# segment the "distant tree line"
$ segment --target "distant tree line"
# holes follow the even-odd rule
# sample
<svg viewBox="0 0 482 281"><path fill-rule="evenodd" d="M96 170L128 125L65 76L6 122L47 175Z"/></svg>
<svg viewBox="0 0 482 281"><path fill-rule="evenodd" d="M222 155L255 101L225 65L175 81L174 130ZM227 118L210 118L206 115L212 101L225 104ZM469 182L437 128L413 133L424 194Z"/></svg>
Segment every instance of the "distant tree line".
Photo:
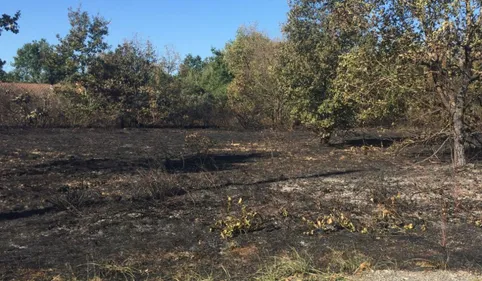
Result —
<svg viewBox="0 0 482 281"><path fill-rule="evenodd" d="M482 17L480 1L468 0L435 1L421 0L291 0L287 21L283 27L284 38L276 41L254 27L241 27L233 40L220 50L213 49L211 57L203 58L189 54L183 59L169 47L159 57L152 43L135 40L126 41L113 49L107 46L108 22L100 16L92 16L79 9L69 9L70 32L53 45L42 39L25 45L19 49L13 63L13 70L0 76L3 81L8 81L55 84L56 93L69 110L59 110L59 114L74 125L117 124L123 126L240 126L246 128L287 128L296 123L317 132L326 141L337 131L364 126L391 126L404 125L423 128L428 135L451 137L455 164L462 167L466 162L465 149L469 135L480 128L481 104ZM4 16L0 23L4 29L15 32L19 14L13 17Z"/></svg>

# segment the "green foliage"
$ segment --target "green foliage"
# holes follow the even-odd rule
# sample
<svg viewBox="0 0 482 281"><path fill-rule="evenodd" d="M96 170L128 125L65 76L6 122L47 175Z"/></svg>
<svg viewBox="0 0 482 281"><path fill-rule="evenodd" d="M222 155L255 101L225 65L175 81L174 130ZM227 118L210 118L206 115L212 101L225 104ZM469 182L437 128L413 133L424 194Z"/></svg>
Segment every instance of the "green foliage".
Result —
<svg viewBox="0 0 482 281"><path fill-rule="evenodd" d="M106 40L109 22L99 16L92 16L80 9L69 9L70 30L65 37L59 37L58 45L50 45L44 39L26 44L18 50L14 64L15 70L8 74L0 70L1 80L41 83L73 83L63 96L69 99L69 107L90 114L104 114L128 126L146 125L153 126L212 126L229 124L233 115L244 128L285 127L291 119L319 133L323 140L329 139L333 132L358 126L384 126L402 123L424 126L453 136L454 154L457 166L465 163L464 147L467 135L480 125L481 102L480 95L482 64L482 23L481 2L470 0L438 1L414 0L405 1L383 0L291 0L287 21L283 28L285 40L277 42L253 27L240 27L235 39L227 44L224 50L212 49L212 56L204 59L190 54L181 62L180 55L168 46L161 57L156 56L153 46L129 41L110 51ZM19 12L13 16L3 15L0 19L0 31L18 32Z"/></svg>
<svg viewBox="0 0 482 281"><path fill-rule="evenodd" d="M70 24L70 29L68 34L63 38L58 35L59 43L55 48L55 53L50 62L52 65L56 65L57 71L57 75L69 81L78 81L87 73L88 67L101 53L107 50L109 46L105 41L105 38L108 34L108 26L109 22L100 16L95 16L91 17L86 11L82 11L80 7L76 9L69 8L68 16Z"/></svg>
<svg viewBox="0 0 482 281"><path fill-rule="evenodd" d="M366 1L356 0L332 1L292 0L288 20L283 30L288 40L283 49L280 77L283 88L291 97L293 106L292 114L305 124L319 131L324 137L328 137L334 130L359 125L372 125L392 123L405 119L416 120L421 123L430 123L439 129L448 124L437 124L447 116L454 138L454 152L456 165L463 165L465 161L464 149L466 129L478 119L473 117L481 106L474 106L479 88L482 40L482 27L481 2L468 0L444 1L408 1L378 0Z"/></svg>
<svg viewBox="0 0 482 281"><path fill-rule="evenodd" d="M100 54L107 50L109 46L105 41L105 38L108 34L108 26L109 22L99 16L90 17L88 13L79 8L75 9L69 8L68 16L70 24L70 29L68 34L63 38L57 35L59 42L57 45L51 45L47 43L45 39L26 44L22 48L18 50L14 63L15 70L10 75L9 80L25 82L54 84L64 81L76 82L83 79L89 67ZM4 29L15 33L19 32L16 23L20 15L18 12L14 17L9 17L3 14L3 18L0 22L0 35L3 27Z"/></svg>
<svg viewBox="0 0 482 281"><path fill-rule="evenodd" d="M208 124L220 114L222 114L226 104L227 96L227 85L231 82L232 78L224 61L224 52L212 48L213 55L203 60L198 56L194 57L189 54L181 65L180 77L182 85L181 95L183 96L186 103L186 108L189 108L191 112L185 112L195 120L202 120L204 124Z"/></svg>
<svg viewBox="0 0 482 281"><path fill-rule="evenodd" d="M10 80L8 76L7 78L7 74L3 69L3 67L5 64L7 62L0 59L0 82L8 81Z"/></svg>
<svg viewBox="0 0 482 281"><path fill-rule="evenodd" d="M229 70L227 65L224 59L225 57L225 51L212 48L212 56L205 59L204 64L203 70L201 74L201 84L205 90L213 95L221 104L222 107L227 97L227 88L233 77Z"/></svg>
<svg viewBox="0 0 482 281"><path fill-rule="evenodd" d="M82 76L81 82L73 83L66 83L56 88L56 92L68 100L70 110L68 114L71 120L76 120L75 124L88 126L98 123L97 117L103 117L106 125L129 126L135 126L140 123L150 123L149 117L150 102L154 97L154 93L150 85L156 61L153 48L148 41L145 45L134 41L126 41L114 50L103 54L91 62L88 72Z"/></svg>
<svg viewBox="0 0 482 281"><path fill-rule="evenodd" d="M179 65L179 70L177 74L169 74L170 69L164 65L174 65L174 63L168 63L168 58L161 59L160 67L155 72L152 86L156 92L156 101L155 105L158 117L163 123L178 126L210 126L220 124L227 117L226 108L226 92L227 84L231 81L231 77L223 60L224 52L213 49L213 56L207 58L203 60L198 56L187 55L183 62Z"/></svg>
<svg viewBox="0 0 482 281"><path fill-rule="evenodd" d="M178 125L182 125L182 123L175 123L180 118L178 114L182 105L179 100L181 89L181 81L175 77L164 72L162 68L158 67L154 71L154 76L152 81L152 85L155 90L155 98L153 102L151 102L151 106L154 110L154 119L163 121L161 123L174 123Z"/></svg>
<svg viewBox="0 0 482 281"><path fill-rule="evenodd" d="M228 88L228 98L229 104L241 125L246 128L252 127L256 128L266 126L282 126L286 121L286 95L280 89L276 75L276 70L278 62L278 51L282 43L273 40L253 27L241 27L237 33L236 39L232 42L226 45L226 54L225 59L229 69L234 77Z"/></svg>
<svg viewBox="0 0 482 281"><path fill-rule="evenodd" d="M428 93L437 97L438 102L443 105L442 109L449 115L449 124L453 138L453 153L455 166L462 166L466 163L465 148L467 130L474 129L467 126L467 117L470 112L467 108L478 94L475 84L480 78L480 66L482 59L482 18L480 1L465 0L443 1L407 1L403 4L386 0L388 5L385 10L380 9L380 17L384 19L380 35L389 42L397 42L402 40L409 43L407 49L401 56L413 63L422 67L424 76L426 80ZM397 30L396 38L391 30Z"/></svg>
<svg viewBox="0 0 482 281"><path fill-rule="evenodd" d="M355 116L354 125L358 126L383 125L392 125L399 121L412 120L418 116L418 105L414 102L416 96L424 92L424 81L420 67L403 61L397 57L375 46L373 40L369 44L355 48L340 57L336 77L333 82L334 95L342 98L345 104L351 104Z"/></svg>
<svg viewBox="0 0 482 281"><path fill-rule="evenodd" d="M338 65L341 56L362 41L368 24L364 16L369 12L368 5L361 1L342 1L338 2L322 1L297 0L290 2L290 10L287 23L283 28L287 41L282 51L282 61L281 65L283 69L280 73L280 80L292 103L292 113L293 117L319 133L323 139L328 139L335 129L353 127L354 115L353 105L345 97L341 96L334 90L333 81L337 76Z"/></svg>
<svg viewBox="0 0 482 281"><path fill-rule="evenodd" d="M3 14L0 18L0 37L3 31L9 31L15 34L19 33L18 24L18 20L20 19L20 15L21 15L20 11L17 11L14 16L11 16L7 14ZM6 74L3 68L6 62L0 59L0 81L4 81L6 77L5 78Z"/></svg>
<svg viewBox="0 0 482 281"><path fill-rule="evenodd" d="M54 49L44 38L39 41L35 41L26 44L17 51L17 55L14 59L13 65L15 69L12 73L14 81L33 83L45 83L54 84L60 81L54 75L55 71L51 68L52 66L49 61L53 55Z"/></svg>
<svg viewBox="0 0 482 281"><path fill-rule="evenodd" d="M137 123L141 117L149 108L149 100L153 93L150 84L153 69L154 69L157 59L152 46L149 42L143 44L133 41L127 41L120 45L113 51L106 53L99 57L91 63L89 70L84 80L84 84L88 92L96 98L102 103L102 107L107 107L112 105L116 105L120 112L121 123L130 120Z"/></svg>
<svg viewBox="0 0 482 281"><path fill-rule="evenodd" d="M55 95L61 99L62 103L62 114L65 119L66 124L70 126L91 127L91 126L110 127L115 125L115 107L111 105L108 108L104 107L100 101L87 92L86 88L78 84L62 83L64 84L59 84L54 87Z"/></svg>
<svg viewBox="0 0 482 281"><path fill-rule="evenodd" d="M185 77L192 75L195 73L200 73L204 67L205 63L200 56L195 56L195 58L192 54L188 54L184 59L181 65L180 66L180 76Z"/></svg>
<svg viewBox="0 0 482 281"><path fill-rule="evenodd" d="M15 15L11 16L7 14L3 14L0 18L0 37L3 31L9 31L15 34L19 33L18 24L18 19L19 21L21 15L20 11L16 11Z"/></svg>
<svg viewBox="0 0 482 281"><path fill-rule="evenodd" d="M206 80L204 73L208 64L207 60L202 60L200 56L195 57L190 54L188 54L180 66L179 78L181 87L180 92L181 99L183 103L183 107L178 112L178 114L183 116L182 118L185 124L192 124L199 120L204 124L209 124L211 120L210 119L214 116L216 107L222 106L222 96L218 98L215 95L211 90Z"/></svg>

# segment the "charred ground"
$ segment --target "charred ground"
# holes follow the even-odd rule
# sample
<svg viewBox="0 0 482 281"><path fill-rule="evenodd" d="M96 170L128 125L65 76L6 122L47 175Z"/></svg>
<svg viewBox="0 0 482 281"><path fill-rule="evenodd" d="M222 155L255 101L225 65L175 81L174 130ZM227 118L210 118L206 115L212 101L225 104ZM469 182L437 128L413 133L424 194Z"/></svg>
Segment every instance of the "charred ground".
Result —
<svg viewBox="0 0 482 281"><path fill-rule="evenodd" d="M50 280L55 277L87 279L97 275L109 279L142 278L174 278L183 272L201 272L214 275L217 279L250 280L263 263L275 256L283 256L295 251L308 255L318 267L335 272L346 270L330 263L335 252L349 260L355 256L359 265L365 262L373 268L392 268L414 270L439 268L480 270L482 265L482 198L480 178L482 167L477 160L455 176L449 163L442 160L421 162L434 149L416 146L395 154L398 137L348 138L334 146L322 146L314 135L307 132L240 132L211 130L137 129L114 130L78 129L45 129L27 130L13 129L0 132L0 262L0 280Z"/></svg>

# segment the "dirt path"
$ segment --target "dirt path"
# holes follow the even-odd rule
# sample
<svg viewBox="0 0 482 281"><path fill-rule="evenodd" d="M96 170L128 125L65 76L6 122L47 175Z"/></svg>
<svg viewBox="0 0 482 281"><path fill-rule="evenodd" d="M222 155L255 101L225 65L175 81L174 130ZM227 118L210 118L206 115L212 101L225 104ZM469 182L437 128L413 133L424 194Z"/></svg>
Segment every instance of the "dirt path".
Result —
<svg viewBox="0 0 482 281"><path fill-rule="evenodd" d="M482 280L482 276L466 272L434 271L436 272L420 272L398 271L386 270L384 271L378 271L371 273L364 274L364 276L352 277L348 280L357 281L404 281L408 280L413 281L478 281Z"/></svg>

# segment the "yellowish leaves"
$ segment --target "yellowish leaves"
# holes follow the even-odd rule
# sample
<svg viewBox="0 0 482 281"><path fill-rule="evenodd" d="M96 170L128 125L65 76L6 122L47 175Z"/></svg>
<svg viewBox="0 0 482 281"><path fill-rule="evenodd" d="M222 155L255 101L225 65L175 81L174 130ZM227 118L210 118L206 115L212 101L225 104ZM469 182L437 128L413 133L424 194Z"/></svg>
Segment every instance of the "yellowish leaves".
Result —
<svg viewBox="0 0 482 281"><path fill-rule="evenodd" d="M310 235L314 234L316 230L320 230L328 232L338 230L345 229L351 232L355 232L356 228L351 220L346 216L342 213L340 213L334 210L330 215L326 215L317 219L314 221L307 219L304 216L302 219L311 229L308 231L304 232L304 234Z"/></svg>
<svg viewBox="0 0 482 281"><path fill-rule="evenodd" d="M243 204L242 198L239 198L237 202L236 212L230 210L233 208L232 204L233 198L228 195L227 202L227 215L222 219L218 220L210 230L211 232L217 229L220 231L220 234L223 239L231 238L240 233L246 232L253 231L260 227L262 221L260 216L257 212L248 210L247 206Z"/></svg>
<svg viewBox="0 0 482 281"><path fill-rule="evenodd" d="M408 230L412 230L414 228L412 223L404 225L404 229Z"/></svg>

